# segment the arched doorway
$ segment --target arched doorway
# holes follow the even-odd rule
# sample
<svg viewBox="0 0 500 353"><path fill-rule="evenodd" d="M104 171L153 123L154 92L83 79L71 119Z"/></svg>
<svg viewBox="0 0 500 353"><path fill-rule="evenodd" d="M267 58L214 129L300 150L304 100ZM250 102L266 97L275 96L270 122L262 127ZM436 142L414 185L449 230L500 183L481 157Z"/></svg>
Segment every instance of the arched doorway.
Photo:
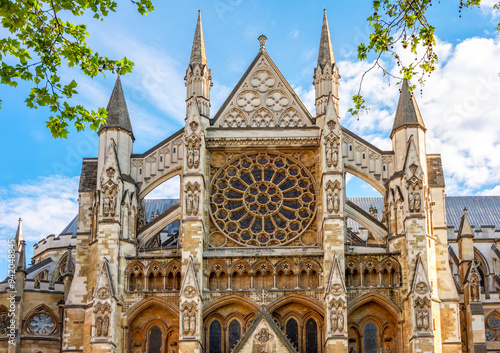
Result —
<svg viewBox="0 0 500 353"><path fill-rule="evenodd" d="M162 299L152 297L142 301L135 305L128 311L127 316L129 320L128 331L128 353L178 353L179 328L178 312Z"/></svg>
<svg viewBox="0 0 500 353"><path fill-rule="evenodd" d="M378 295L366 295L355 300L348 309L348 318L349 352L364 353L377 353L381 348L385 351L397 352L401 351L401 334L397 316L399 316L400 311L395 304Z"/></svg>

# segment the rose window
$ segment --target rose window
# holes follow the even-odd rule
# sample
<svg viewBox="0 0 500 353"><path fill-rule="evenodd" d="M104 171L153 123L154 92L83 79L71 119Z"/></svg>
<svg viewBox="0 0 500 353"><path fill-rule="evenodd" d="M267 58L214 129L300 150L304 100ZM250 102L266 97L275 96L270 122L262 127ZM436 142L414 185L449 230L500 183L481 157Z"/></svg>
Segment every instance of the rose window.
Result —
<svg viewBox="0 0 500 353"><path fill-rule="evenodd" d="M486 340L489 341L500 341L500 319L497 313L493 314L495 315L490 315L487 319L485 323L485 330Z"/></svg>
<svg viewBox="0 0 500 353"><path fill-rule="evenodd" d="M298 162L290 157L276 153L260 153L243 155L232 159L215 174L210 191L210 197L211 217L219 231L237 244L251 246L274 246L291 242L304 232L312 222L316 211L316 194L312 176L309 171ZM218 245L222 245L223 241L217 241Z"/></svg>
<svg viewBox="0 0 500 353"><path fill-rule="evenodd" d="M36 334L43 335L49 335L55 330L56 326L54 321L51 316L44 312L34 315L29 322L29 327L30 331Z"/></svg>

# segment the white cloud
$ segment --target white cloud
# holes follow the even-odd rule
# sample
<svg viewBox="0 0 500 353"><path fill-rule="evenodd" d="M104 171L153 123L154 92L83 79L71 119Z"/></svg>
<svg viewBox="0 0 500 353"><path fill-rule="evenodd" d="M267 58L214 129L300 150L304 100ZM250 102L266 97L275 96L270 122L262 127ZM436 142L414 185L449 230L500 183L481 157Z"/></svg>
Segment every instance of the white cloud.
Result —
<svg viewBox="0 0 500 353"><path fill-rule="evenodd" d="M77 195L79 177L65 177L56 175L37 179L18 184L12 185L8 188L0 188L0 241L15 236L19 218L23 218L23 229L24 239L28 241L37 241L52 233L59 234L65 227L77 214Z"/></svg>
<svg viewBox="0 0 500 353"><path fill-rule="evenodd" d="M180 177L176 176L166 181L160 185L148 194L147 193L146 199L166 199L164 198L173 199L180 199Z"/></svg>

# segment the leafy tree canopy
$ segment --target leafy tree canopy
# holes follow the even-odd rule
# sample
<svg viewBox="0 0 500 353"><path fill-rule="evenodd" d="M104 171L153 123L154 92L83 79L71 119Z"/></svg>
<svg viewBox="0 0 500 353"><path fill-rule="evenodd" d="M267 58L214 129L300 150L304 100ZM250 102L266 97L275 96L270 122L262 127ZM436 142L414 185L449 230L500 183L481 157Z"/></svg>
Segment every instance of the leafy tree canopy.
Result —
<svg viewBox="0 0 500 353"><path fill-rule="evenodd" d="M434 50L435 40L435 31L436 27L427 21L427 14L433 3L433 0L372 0L372 6L373 14L367 18L371 31L368 44L362 43L358 45L357 52L359 61L367 60L369 54L374 54L376 58L372 67L364 73L357 94L353 96L353 107L348 110L351 114L356 115L367 109L366 103L361 93L362 82L365 75L374 68L380 68L386 75L394 76L382 66L380 59L385 54L392 56L400 68L399 76L395 77L400 82L405 79L409 81L417 75L419 84L424 83L426 77L430 75L436 68L438 57ZM463 8L479 7L482 0L459 0L457 4L461 14ZM403 49L409 51L417 57L414 62L404 62L398 53L398 45L402 46ZM409 90L414 90L416 86L415 82L409 86ZM494 5L495 9L500 10L500 1ZM500 32L500 22L495 29Z"/></svg>
<svg viewBox="0 0 500 353"><path fill-rule="evenodd" d="M69 124L73 123L77 131L82 131L87 123L94 131L104 122L107 114L104 108L89 111L81 105L72 105L67 101L76 94L77 82L62 83L59 71L63 64L69 67L77 67L87 76L94 77L101 73L109 72L123 74L131 72L133 63L125 57L118 60L110 59L92 50L87 44L86 40L89 35L85 24L76 24L61 18L66 17L77 18L90 13L95 19L102 19L117 9L117 2L110 0L2 0L0 8L1 25L10 32L10 36L0 39L0 82L14 87L21 81L29 81L33 83L29 96L25 101L29 108L48 107L52 113L47 122L47 126L54 137L66 138ZM131 0L141 15L146 14L154 9L151 0Z"/></svg>
<svg viewBox="0 0 500 353"><path fill-rule="evenodd" d="M80 17L89 13L96 19L102 20L111 12L116 12L117 2L110 0L3 0L0 6L0 15L2 26L9 31L10 36L0 39L0 83L16 87L21 80L34 83L29 95L25 102L29 108L48 107L52 113L47 122L47 126L55 138L67 138L69 123L73 124L78 131L84 130L87 124L92 130L97 130L105 121L107 113L104 108L89 111L83 106L70 104L68 100L77 94L77 82L62 83L59 71L63 65L70 67L78 67L86 76L93 77L107 72L123 74L130 73L134 64L125 57L118 60L110 59L95 52L88 46L86 40L89 35L85 24L76 24L61 18L71 16L75 21ZM385 74L391 75L382 65L380 59L384 54L392 56L400 68L400 80L419 76L418 81L423 84L424 78L434 71L438 57L434 51L436 27L428 22L426 15L432 4L432 0L372 0L373 14L367 19L372 30L368 43L363 43L358 46L358 57L360 61L368 60L369 55L374 54L376 58L372 68L381 68ZM353 107L349 110L354 116L367 108L361 93L361 81L358 93L353 96ZM416 55L418 47L419 60L405 64L395 48L397 44ZM137 10L142 15L154 10L152 0L130 0ZM459 9L480 6L482 0L458 0ZM494 7L500 10L500 1ZM496 29L500 32L500 23Z"/></svg>

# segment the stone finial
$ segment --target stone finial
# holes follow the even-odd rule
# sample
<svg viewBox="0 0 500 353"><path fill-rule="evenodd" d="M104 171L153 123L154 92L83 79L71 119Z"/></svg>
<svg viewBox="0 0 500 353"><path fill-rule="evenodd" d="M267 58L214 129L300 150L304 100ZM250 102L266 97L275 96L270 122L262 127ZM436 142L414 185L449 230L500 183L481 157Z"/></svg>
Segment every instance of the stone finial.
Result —
<svg viewBox="0 0 500 353"><path fill-rule="evenodd" d="M262 51L266 51L266 47L265 46L267 41L267 37L263 34L259 36L258 39L260 43L260 50Z"/></svg>

